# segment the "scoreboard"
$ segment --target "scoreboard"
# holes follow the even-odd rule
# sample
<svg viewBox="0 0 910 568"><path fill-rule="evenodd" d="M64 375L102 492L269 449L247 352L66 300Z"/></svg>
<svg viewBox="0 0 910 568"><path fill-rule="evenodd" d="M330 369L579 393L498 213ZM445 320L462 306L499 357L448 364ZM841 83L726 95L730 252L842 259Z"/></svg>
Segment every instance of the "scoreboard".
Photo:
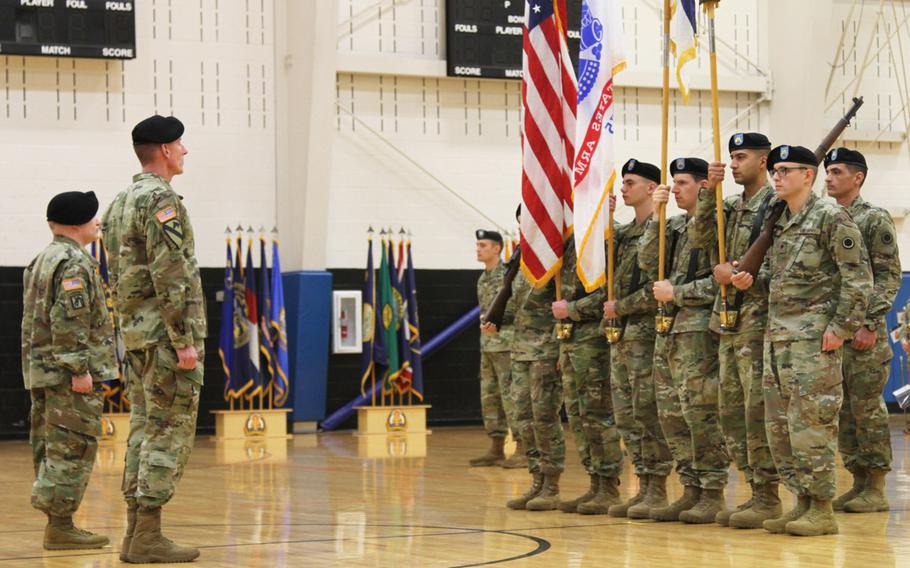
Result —
<svg viewBox="0 0 910 568"><path fill-rule="evenodd" d="M134 0L0 0L0 55L21 55L56 56L113 59L132 59L136 57L135 9Z"/></svg>
<svg viewBox="0 0 910 568"><path fill-rule="evenodd" d="M446 0L447 42L447 76L463 77L509 78L522 79L522 50L525 0ZM577 62L581 13L581 0L567 0L568 17L567 28L569 52L577 69Z"/></svg>

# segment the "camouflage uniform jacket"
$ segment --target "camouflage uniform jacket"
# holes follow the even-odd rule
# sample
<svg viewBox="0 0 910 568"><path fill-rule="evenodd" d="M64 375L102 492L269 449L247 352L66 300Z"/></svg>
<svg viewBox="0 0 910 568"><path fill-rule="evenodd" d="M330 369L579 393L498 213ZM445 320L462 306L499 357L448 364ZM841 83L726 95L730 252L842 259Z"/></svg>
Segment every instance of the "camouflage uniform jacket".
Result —
<svg viewBox="0 0 910 568"><path fill-rule="evenodd" d="M570 237L565 244L563 262L560 275L563 299L567 300L568 306L569 319L574 323L571 342L579 342L595 339L604 340L600 330L600 325L603 315L604 294L602 288L598 288L589 293L586 292L576 269L576 254L574 238Z"/></svg>
<svg viewBox="0 0 910 568"><path fill-rule="evenodd" d="M515 301L515 316L511 355L513 361L529 361L557 359L559 351L559 343L554 334L555 319L553 318L551 305L555 300L555 284L553 280L541 288L534 288L523 274L519 273L513 282L513 297Z"/></svg>
<svg viewBox="0 0 910 568"><path fill-rule="evenodd" d="M705 250L695 248L691 236L693 221L683 213L667 219L666 258L668 266L665 274L672 284L674 289L671 305L677 308L671 333L682 333L707 330L718 285L713 278L711 260ZM639 265L642 270L646 270L651 277L656 280L659 254L658 243L659 222L652 220L648 223L639 245ZM696 259L694 278L691 282L686 282L692 257Z"/></svg>
<svg viewBox="0 0 910 568"><path fill-rule="evenodd" d="M829 329L842 339L849 340L865 321L868 302L866 295L874 286L867 252L861 233L844 208L836 204L820 199L813 193L800 211L793 216L787 208L774 227L775 240L767 255L754 285L769 293L769 315L765 339L775 341L818 339Z"/></svg>
<svg viewBox="0 0 910 568"><path fill-rule="evenodd" d="M880 331L887 331L885 316L892 306L901 286L902 276L898 247L895 236L896 230L890 214L884 209L874 206L858 196L846 210L860 230L869 256L874 283L874 287L868 295L868 307L863 325L872 327Z"/></svg>
<svg viewBox="0 0 910 568"><path fill-rule="evenodd" d="M90 372L95 382L113 379L118 375L113 342L113 328L96 262L80 245L66 237L56 236L51 244L32 261L24 271L24 305L22 325L22 366L25 389L44 388L68 382L74 377Z"/></svg>
<svg viewBox="0 0 910 568"><path fill-rule="evenodd" d="M491 270L484 270L478 279L477 288L477 293L481 314L487 313L502 288L504 277L507 270L505 263L499 262L496 267ZM480 344L482 352L503 352L511 349L513 331L512 327L515 311L515 296L506 304L502 327L496 335L480 334Z"/></svg>
<svg viewBox="0 0 910 568"><path fill-rule="evenodd" d="M126 350L140 350L167 340L175 349L193 345L206 337L206 316L199 269L195 258L193 229L181 199L164 179L150 172L134 176L132 185L117 196L104 215L102 225L105 242L109 252L108 262L113 303Z"/></svg>
<svg viewBox="0 0 910 568"><path fill-rule="evenodd" d="M625 320L623 339L638 340L653 340L656 332L654 327L657 304L653 297L651 276L649 271L642 270L639 265L639 244L648 224L647 221L640 224L633 222L615 227L615 236L614 240L616 251L615 257L616 269L614 276L614 296L616 300L615 309L618 315ZM633 281L637 276L637 282Z"/></svg>
<svg viewBox="0 0 910 568"><path fill-rule="evenodd" d="M766 197L773 194L774 190L770 182L766 182L747 202L742 193L729 196L724 200L725 218L726 258L728 262L740 259L749 247L749 239L751 235L753 223ZM739 313L739 324L735 330L722 331L720 325L721 298L718 292L714 305L709 328L717 333L732 334L754 331L763 332L767 322L768 303L767 295L751 288L742 293L742 301ZM692 234L696 246L706 249L717 248L717 231L715 194L713 189L702 188L699 194ZM727 286L727 304L729 309L733 308L738 291L733 286ZM765 215L770 209L770 202Z"/></svg>

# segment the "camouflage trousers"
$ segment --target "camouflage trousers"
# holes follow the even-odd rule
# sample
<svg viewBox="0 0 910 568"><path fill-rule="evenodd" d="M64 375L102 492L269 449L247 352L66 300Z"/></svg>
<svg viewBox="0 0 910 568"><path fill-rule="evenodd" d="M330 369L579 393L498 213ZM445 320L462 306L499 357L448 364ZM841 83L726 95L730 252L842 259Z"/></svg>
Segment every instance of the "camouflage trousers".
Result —
<svg viewBox="0 0 910 568"><path fill-rule="evenodd" d="M885 333L879 333L876 343L870 350L860 351L845 343L844 348L843 375L844 400L839 416L838 446L846 469L852 472L862 469L890 471L892 458L888 410L883 399L882 392L890 371L890 364L893 354Z"/></svg>
<svg viewBox="0 0 910 568"><path fill-rule="evenodd" d="M820 339L786 341L764 341L764 387L766 410L766 425L771 452L783 482L795 495L831 499L835 493L835 455L838 425L838 415L843 398L842 381L842 349L830 352L822 352Z"/></svg>
<svg viewBox="0 0 910 568"><path fill-rule="evenodd" d="M651 475L668 476L672 468L673 458L659 422L653 375L654 341L629 339L612 344L610 348L610 371L612 402L618 428L637 475Z"/></svg>
<svg viewBox="0 0 910 568"><path fill-rule="evenodd" d="M622 452L619 433L613 411L610 383L610 350L603 337L598 335L596 338L579 342L565 342L560 345L560 369L562 374L563 394L567 414L582 464L588 473L604 477L620 477L622 470Z"/></svg>
<svg viewBox="0 0 910 568"><path fill-rule="evenodd" d="M98 439L101 435L101 417L103 406L103 397L100 383L95 383L92 393L84 394L72 392L70 381L49 387L31 389L30 436L36 479L32 487L31 503L35 508L52 515L64 517L73 515L79 507L90 478L98 448Z"/></svg>
<svg viewBox="0 0 910 568"><path fill-rule="evenodd" d="M203 351L200 344L196 346L199 358L196 369L188 371L178 369L176 353L169 345L160 345L144 350L126 352L126 373L128 381L128 393L131 403L130 430L122 486L123 493L129 507L152 509L162 507L173 497L177 483L182 476L193 446L201 387Z"/></svg>
<svg viewBox="0 0 910 568"><path fill-rule="evenodd" d="M722 489L726 484L730 461L719 424L718 407L718 338L712 331L673 334L659 337L655 343L654 378L659 419L666 439L675 460L682 484L709 489Z"/></svg>
<svg viewBox="0 0 910 568"><path fill-rule="evenodd" d="M482 351L480 363L481 406L485 430L490 437L505 437L510 429L514 414L514 410L510 394L511 378L511 359L509 351L497 352L488 352ZM513 437L518 437L513 427Z"/></svg>
<svg viewBox="0 0 910 568"><path fill-rule="evenodd" d="M565 463L565 439L559 411L562 404L562 392L556 359L548 359L529 361L516 361L512 359L512 384L511 393L515 410L515 422L520 438L527 448L528 466L531 473L554 474L563 472Z"/></svg>
<svg viewBox="0 0 910 568"><path fill-rule="evenodd" d="M719 362L720 376L719 407L720 423L726 440L727 448L739 471L743 473L747 483L759 485L778 482L780 478L770 451L765 424L765 405L762 380L764 360L763 343L763 332L750 331L738 334L721 334L719 340Z"/></svg>

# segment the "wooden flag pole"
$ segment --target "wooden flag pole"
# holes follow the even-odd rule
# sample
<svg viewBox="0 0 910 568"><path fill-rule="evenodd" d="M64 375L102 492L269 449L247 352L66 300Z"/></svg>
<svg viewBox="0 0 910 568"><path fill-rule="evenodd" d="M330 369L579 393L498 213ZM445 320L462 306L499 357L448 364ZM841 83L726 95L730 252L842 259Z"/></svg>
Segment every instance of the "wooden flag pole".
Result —
<svg viewBox="0 0 910 568"><path fill-rule="evenodd" d="M608 205L607 244L607 299L611 302L615 300L614 280L615 276L615 264L614 207L612 206L614 195L614 188L612 182L608 188ZM610 319L606 322L605 329L605 335L608 342L612 344L618 342L622 331L616 324L616 319Z"/></svg>
<svg viewBox="0 0 910 568"><path fill-rule="evenodd" d="M668 153L669 102L670 24L671 20L670 9L670 0L664 0L663 5L663 67L662 90L662 120L661 143L661 185L666 187L667 181ZM659 230L658 248L659 252L658 281L666 279L665 273L666 257L666 203L662 203L658 208ZM660 333L667 333L669 329L669 324L664 303L659 303L656 319L656 330Z"/></svg>
<svg viewBox="0 0 910 568"><path fill-rule="evenodd" d="M714 158L716 162L721 162L721 152L719 112L719 98L715 25L715 11L719 0L702 0L708 19L708 24L711 88L713 124ZM726 264L725 223L722 181L718 182L714 188L715 192L719 264ZM727 309L727 288L726 284L720 284L721 307L719 316L722 328L731 328L737 323L730 320L736 316Z"/></svg>

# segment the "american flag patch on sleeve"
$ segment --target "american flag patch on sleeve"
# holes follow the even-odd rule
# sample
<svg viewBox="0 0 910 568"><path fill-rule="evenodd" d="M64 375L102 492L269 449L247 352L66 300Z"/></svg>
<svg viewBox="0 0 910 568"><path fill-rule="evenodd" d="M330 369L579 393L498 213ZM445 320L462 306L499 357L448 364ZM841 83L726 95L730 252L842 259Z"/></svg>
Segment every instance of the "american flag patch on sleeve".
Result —
<svg viewBox="0 0 910 568"><path fill-rule="evenodd" d="M81 278L74 278L72 279L67 279L63 280L62 285L63 289L68 292L80 290L84 288L84 284Z"/></svg>
<svg viewBox="0 0 910 568"><path fill-rule="evenodd" d="M155 216L158 220L162 224L170 220L176 218L177 214L176 208L172 206L169 206L157 212Z"/></svg>

